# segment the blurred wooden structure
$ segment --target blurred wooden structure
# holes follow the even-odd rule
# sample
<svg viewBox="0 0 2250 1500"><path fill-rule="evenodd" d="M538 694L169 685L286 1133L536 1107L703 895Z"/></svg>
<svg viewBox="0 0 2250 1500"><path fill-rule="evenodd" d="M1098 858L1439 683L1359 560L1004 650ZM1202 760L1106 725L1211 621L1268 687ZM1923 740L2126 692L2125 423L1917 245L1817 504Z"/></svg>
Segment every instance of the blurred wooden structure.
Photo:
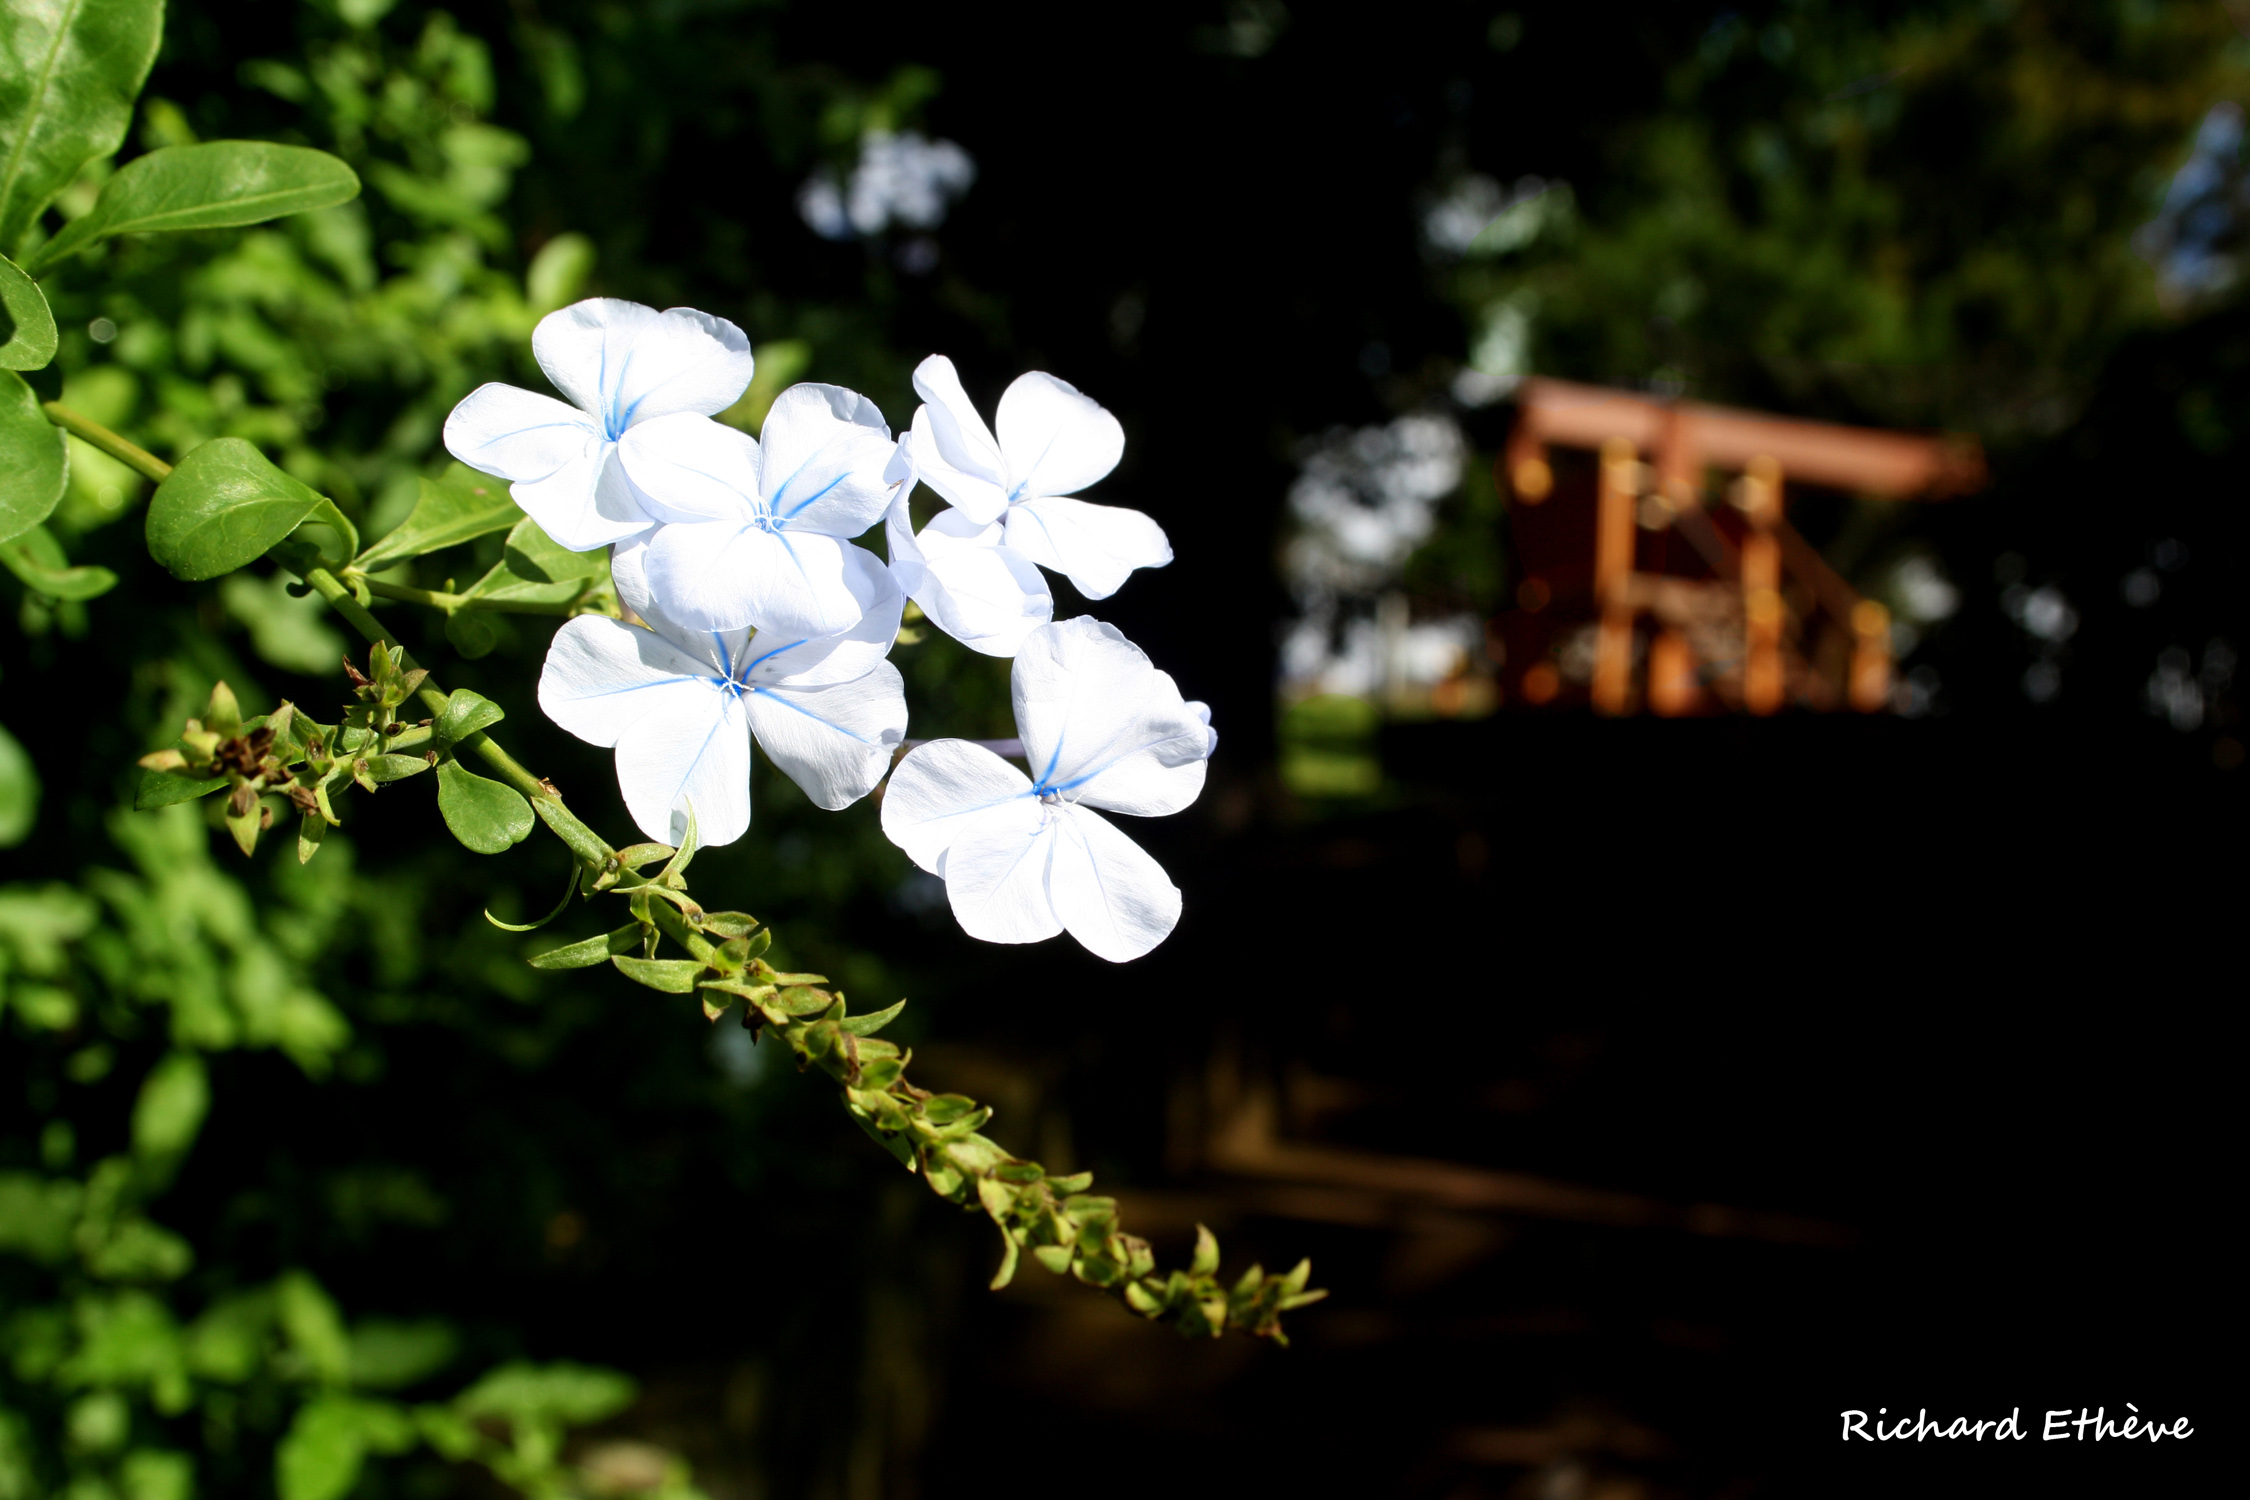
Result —
<svg viewBox="0 0 2250 1500"><path fill-rule="evenodd" d="M1890 701L1890 618L1882 603L1859 596L1786 519L1785 483L1895 499L1950 497L1981 488L1984 460L1974 441L1831 425L1531 377L1518 390L1519 417L1499 464L1523 576L1515 609L1494 621L1496 655L1505 657L1509 702L1539 706L1581 694L1598 712L1616 716L1644 709L1666 717L1726 710L1768 715L1791 703L1814 710L1881 711ZM1558 466L1556 448L1597 454L1590 474Z"/></svg>

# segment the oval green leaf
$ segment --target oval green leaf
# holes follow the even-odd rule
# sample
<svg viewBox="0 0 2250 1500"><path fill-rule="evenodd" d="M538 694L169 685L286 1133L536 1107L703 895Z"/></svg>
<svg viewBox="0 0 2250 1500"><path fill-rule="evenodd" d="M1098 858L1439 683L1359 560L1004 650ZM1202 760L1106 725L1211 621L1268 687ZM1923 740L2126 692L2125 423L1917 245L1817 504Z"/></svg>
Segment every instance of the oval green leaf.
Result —
<svg viewBox="0 0 2250 1500"><path fill-rule="evenodd" d="M468 590L468 598L489 604L566 605L608 578L608 549L600 548L582 553L568 551L552 540L537 524L526 516L509 533L502 559Z"/></svg>
<svg viewBox="0 0 2250 1500"><path fill-rule="evenodd" d="M446 761L438 767L439 804L442 817L457 840L476 853L491 854L502 852L527 836L535 822L528 801L506 785L475 775L455 761Z"/></svg>
<svg viewBox="0 0 2250 1500"><path fill-rule="evenodd" d="M190 451L151 499L145 535L151 555L176 577L193 581L221 576L252 561L289 535L311 512L325 504L324 497L270 463L253 444L235 437L211 440Z"/></svg>
<svg viewBox="0 0 2250 1500"><path fill-rule="evenodd" d="M496 704L469 689L457 689L449 697L445 708L434 726L440 743L449 747L457 745L471 735L501 721L505 712Z"/></svg>
<svg viewBox="0 0 2250 1500"><path fill-rule="evenodd" d="M113 153L124 141L135 99L155 57L162 30L162 0L11 0L0 8L0 246L14 247L40 213L91 159Z"/></svg>
<svg viewBox="0 0 2250 1500"><path fill-rule="evenodd" d="M0 562L30 589L49 598L66 601L86 601L106 593L117 584L117 575L109 569L89 565L72 567L59 542L44 526L35 526L10 542L0 543Z"/></svg>
<svg viewBox="0 0 2250 1500"><path fill-rule="evenodd" d="M688 994L695 992L697 976L704 972L704 966L695 960L647 960L615 955L610 962L625 976L643 985L667 993Z"/></svg>
<svg viewBox="0 0 2250 1500"><path fill-rule="evenodd" d="M10 541L44 521L61 499L67 480L67 452L64 434L47 419L29 385L13 371L0 371L0 542Z"/></svg>
<svg viewBox="0 0 2250 1500"><path fill-rule="evenodd" d="M398 562L515 526L526 518L510 496L508 484L456 463L439 480L421 479L417 503L404 522L368 548L356 561L356 566L374 572Z"/></svg>
<svg viewBox="0 0 2250 1500"><path fill-rule="evenodd" d="M194 145L161 147L129 162L105 183L93 209L68 225L30 257L28 268L36 272L104 239L121 234L203 230L241 226L349 201L359 193L358 177L342 160L318 150L253 141L219 141Z"/></svg>
<svg viewBox="0 0 2250 1500"><path fill-rule="evenodd" d="M0 308L5 311L4 342L0 342L0 368L15 370L38 370L50 363L57 349L58 335L51 311L39 286L10 260L0 256Z"/></svg>

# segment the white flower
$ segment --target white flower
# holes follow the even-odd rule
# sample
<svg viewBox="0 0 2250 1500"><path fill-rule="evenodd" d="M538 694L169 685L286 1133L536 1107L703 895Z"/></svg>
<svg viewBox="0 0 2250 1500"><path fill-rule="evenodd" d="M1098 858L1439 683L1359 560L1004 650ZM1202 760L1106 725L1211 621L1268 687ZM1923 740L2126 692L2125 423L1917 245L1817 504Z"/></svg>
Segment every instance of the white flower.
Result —
<svg viewBox="0 0 2250 1500"><path fill-rule="evenodd" d="M619 785L634 822L652 839L678 844L692 804L699 844L719 846L740 838L750 822L749 780L751 740L820 807L835 811L864 796L879 782L908 722L902 679L885 657L897 630L904 599L872 556L865 554L876 605L850 630L818 639L767 631L698 632L681 626L649 595L644 569L648 548L637 541L619 547L612 565L620 596L647 626L587 614L565 622L550 648L538 689L540 705L557 724L586 741L615 749Z"/></svg>
<svg viewBox="0 0 2250 1500"><path fill-rule="evenodd" d="M1173 680L1112 626L1083 616L1034 630L1015 658L1012 680L1016 719L1033 780L988 750L964 740L933 741L911 750L892 776L881 807L883 832L922 868L944 878L952 908L965 931L988 942L1038 942L1066 929L1096 955L1119 963L1147 953L1170 933L1180 915L1181 895L1150 855L1092 809L1147 816L1175 813L1200 794L1213 735L1203 705L1184 703Z"/></svg>
<svg viewBox="0 0 2250 1500"><path fill-rule="evenodd" d="M671 617L694 631L726 631L750 625L800 636L821 636L850 628L874 602L862 584L872 577L859 559L876 560L848 542L882 517L892 489L884 474L896 450L880 413L867 398L834 385L800 384L780 393L766 419L762 440L691 415L661 419L633 428L620 443L622 461L649 508L665 524L649 539L646 566L650 585Z"/></svg>
<svg viewBox="0 0 2250 1500"><path fill-rule="evenodd" d="M669 415L700 422L738 400L754 372L749 340L735 324L684 307L662 311L615 299L589 299L547 315L533 331L533 353L550 380L573 404L496 382L479 387L454 408L443 431L447 450L470 467L511 482L512 497L559 544L574 551L592 550L645 531L654 521L618 462L617 443L631 429Z"/></svg>
<svg viewBox="0 0 2250 1500"><path fill-rule="evenodd" d="M956 508L946 508L916 536L908 508L909 483L901 487L891 505L886 527L890 567L899 584L938 628L979 652L995 656L1015 656L1027 634L1052 620L1053 596L1037 566L1005 543L1002 523L980 525Z"/></svg>
<svg viewBox="0 0 2250 1500"><path fill-rule="evenodd" d="M933 354L916 369L913 384L926 403L914 415L910 436L917 475L979 526L1003 521L1006 544L1039 565L1064 574L1089 600L1109 597L1135 568L1164 566L1174 555L1162 529L1142 512L1067 498L1107 476L1122 455L1124 433L1113 415L1067 383L1039 371L1019 376L1003 394L997 411L998 439L971 404L949 359Z"/></svg>

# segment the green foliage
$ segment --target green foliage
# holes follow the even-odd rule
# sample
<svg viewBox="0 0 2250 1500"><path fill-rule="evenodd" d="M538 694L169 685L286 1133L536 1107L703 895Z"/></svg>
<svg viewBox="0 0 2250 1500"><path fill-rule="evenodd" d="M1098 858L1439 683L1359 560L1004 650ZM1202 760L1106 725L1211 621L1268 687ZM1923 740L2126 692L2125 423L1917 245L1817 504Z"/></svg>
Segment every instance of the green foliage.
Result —
<svg viewBox="0 0 2250 1500"><path fill-rule="evenodd" d="M535 824L531 808L521 794L500 783L468 771L457 761L449 760L438 766L438 806L447 828L466 847L479 854L497 854L526 838Z"/></svg>
<svg viewBox="0 0 2250 1500"><path fill-rule="evenodd" d="M359 179L343 162L323 151L260 142L223 141L204 144L161 147L133 160L104 184L91 210L72 221L34 254L26 268L34 274L105 239L124 234L190 231L237 227L346 202L359 194Z"/></svg>
<svg viewBox="0 0 2250 1500"><path fill-rule="evenodd" d="M40 214L87 163L115 151L123 142L136 98L156 55L162 28L162 0L23 0L0 10L0 249L13 250Z"/></svg>
<svg viewBox="0 0 2250 1500"><path fill-rule="evenodd" d="M439 479L421 478L414 508L398 526L355 559L355 566L372 573L402 561L464 543L492 532L508 530L525 519L504 484L455 463Z"/></svg>
<svg viewBox="0 0 2250 1500"><path fill-rule="evenodd" d="M116 585L117 574L100 566L71 566L54 534L43 526L35 526L10 542L0 543L0 565L5 565L26 587L52 600L80 602L101 596Z"/></svg>
<svg viewBox="0 0 2250 1500"><path fill-rule="evenodd" d="M12 371L0 371L0 542L12 540L47 519L61 499L68 476L63 434L44 418L38 399L23 378Z"/></svg>
<svg viewBox="0 0 2250 1500"><path fill-rule="evenodd" d="M257 560L327 502L322 495L273 466L250 442L220 437L191 451L159 486L149 508L146 536L151 557L180 579L201 580L222 576Z"/></svg>
<svg viewBox="0 0 2250 1500"><path fill-rule="evenodd" d="M22 842L35 820L40 800L41 789L36 770L22 744L4 727L0 727L0 848L11 847Z"/></svg>
<svg viewBox="0 0 2250 1500"><path fill-rule="evenodd" d="M37 370L50 363L56 351L57 335L52 313L36 283L11 261L0 256L0 310L4 310L7 320L6 337L0 340L0 368L15 370Z"/></svg>

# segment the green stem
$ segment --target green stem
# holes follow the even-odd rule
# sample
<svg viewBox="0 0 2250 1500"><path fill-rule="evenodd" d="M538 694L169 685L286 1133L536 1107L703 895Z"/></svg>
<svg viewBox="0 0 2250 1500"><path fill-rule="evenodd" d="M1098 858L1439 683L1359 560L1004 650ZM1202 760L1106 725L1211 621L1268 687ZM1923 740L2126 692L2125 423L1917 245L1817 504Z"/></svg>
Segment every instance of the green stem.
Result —
<svg viewBox="0 0 2250 1500"><path fill-rule="evenodd" d="M172 473L172 466L103 425L55 401L42 402L42 410L51 422L117 460L154 482L161 483Z"/></svg>
<svg viewBox="0 0 2250 1500"><path fill-rule="evenodd" d="M557 604L533 601L491 600L464 594L424 589L374 578L354 570L347 570L348 576L356 576L375 596L432 607L450 613L462 610L568 617L574 613L576 604Z"/></svg>

